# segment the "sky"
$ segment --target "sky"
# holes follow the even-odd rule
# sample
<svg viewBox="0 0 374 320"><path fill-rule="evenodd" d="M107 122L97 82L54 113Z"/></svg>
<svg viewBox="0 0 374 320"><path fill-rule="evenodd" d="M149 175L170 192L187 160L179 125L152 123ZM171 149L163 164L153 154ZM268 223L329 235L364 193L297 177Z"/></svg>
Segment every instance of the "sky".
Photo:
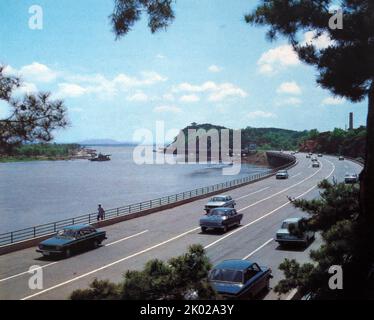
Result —
<svg viewBox="0 0 374 320"><path fill-rule="evenodd" d="M178 130L193 122L215 124L237 129L247 127L274 127L297 130L314 129L325 131L338 127L343 128L347 125L349 112L355 112L355 126L366 124L367 100L354 104L347 100L332 96L330 92L317 86L316 81L317 70L302 63L284 38L270 43L266 38L266 28L252 26L245 23L244 14L251 12L258 2L245 0L177 0L175 7L175 20L167 30L152 34L147 26L147 17L136 23L132 31L123 38L116 40L111 28L109 17L113 9L114 0L0 0L0 64L6 65L6 73L20 75L24 83L14 96L40 91L51 91L53 99L64 99L70 123L68 128L55 132L56 142L77 142L88 139L114 139L118 141L133 141L135 132L144 129L156 131L157 121L165 122L165 130ZM33 14L28 11L32 5L38 5L43 11L43 25L41 30L30 29L29 21ZM329 45L329 39L322 35L314 44L323 47ZM4 117L10 112L6 103L0 103L0 117ZM312 41L313 30L302 35L304 41Z"/></svg>

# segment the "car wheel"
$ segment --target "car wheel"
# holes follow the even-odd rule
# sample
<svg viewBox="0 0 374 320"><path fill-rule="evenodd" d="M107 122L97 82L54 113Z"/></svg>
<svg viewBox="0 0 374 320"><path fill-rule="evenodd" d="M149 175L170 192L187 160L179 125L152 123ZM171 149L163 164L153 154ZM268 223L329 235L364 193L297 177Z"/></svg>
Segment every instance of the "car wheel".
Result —
<svg viewBox="0 0 374 320"><path fill-rule="evenodd" d="M70 249L66 249L65 252L65 258L69 258L71 255L71 250Z"/></svg>
<svg viewBox="0 0 374 320"><path fill-rule="evenodd" d="M93 248L98 248L100 244L98 240L95 240L93 243Z"/></svg>
<svg viewBox="0 0 374 320"><path fill-rule="evenodd" d="M205 233L207 229L206 227L201 227L202 234L203 233Z"/></svg>

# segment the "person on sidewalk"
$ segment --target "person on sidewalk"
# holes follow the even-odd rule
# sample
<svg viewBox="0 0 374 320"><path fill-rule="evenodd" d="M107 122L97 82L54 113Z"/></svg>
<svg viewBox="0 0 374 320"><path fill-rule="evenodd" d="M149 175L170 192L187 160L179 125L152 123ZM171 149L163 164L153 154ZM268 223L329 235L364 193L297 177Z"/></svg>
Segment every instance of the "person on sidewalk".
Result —
<svg viewBox="0 0 374 320"><path fill-rule="evenodd" d="M102 220L104 220L105 216L105 211L102 207L100 203L98 206L98 212L97 221Z"/></svg>

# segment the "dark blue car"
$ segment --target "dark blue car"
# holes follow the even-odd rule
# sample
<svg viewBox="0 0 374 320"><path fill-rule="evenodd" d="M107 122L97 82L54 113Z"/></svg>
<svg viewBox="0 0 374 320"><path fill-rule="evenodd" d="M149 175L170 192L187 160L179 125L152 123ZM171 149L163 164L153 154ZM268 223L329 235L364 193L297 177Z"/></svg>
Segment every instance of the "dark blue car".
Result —
<svg viewBox="0 0 374 320"><path fill-rule="evenodd" d="M227 232L229 228L235 226L239 226L243 217L243 214L238 214L236 210L232 208L227 208L221 207L223 208L218 208L210 210L205 216L200 219L200 226L203 233L209 228L222 230L223 232Z"/></svg>
<svg viewBox="0 0 374 320"><path fill-rule="evenodd" d="M80 224L66 227L60 231L54 236L41 242L38 247L36 251L41 253L45 256L49 256L56 255L68 257L73 253L79 251L98 247L106 237L106 232L96 229L90 225L84 225Z"/></svg>
<svg viewBox="0 0 374 320"><path fill-rule="evenodd" d="M221 295L226 298L233 299L251 299L257 296L261 292L269 289L270 278L272 278L271 269L267 267L261 267L256 263L246 260L225 260L212 269L209 274L209 280L213 288Z"/></svg>

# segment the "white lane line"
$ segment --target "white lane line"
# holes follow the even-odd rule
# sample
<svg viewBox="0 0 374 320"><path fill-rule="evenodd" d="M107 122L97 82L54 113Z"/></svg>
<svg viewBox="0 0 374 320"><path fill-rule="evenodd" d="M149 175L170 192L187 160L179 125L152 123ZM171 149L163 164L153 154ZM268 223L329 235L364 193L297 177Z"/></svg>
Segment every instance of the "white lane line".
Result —
<svg viewBox="0 0 374 320"><path fill-rule="evenodd" d="M29 271L24 271L26 272L21 272L21 273L10 276L6 278L0 279L0 282L4 282L11 279L21 276L21 275L30 274ZM47 267L58 263L59 262L54 262L41 266L37 269L42 269ZM35 273L35 268L34 271Z"/></svg>
<svg viewBox="0 0 374 320"><path fill-rule="evenodd" d="M239 200L247 197L261 192L270 188L270 186L263 188L259 190L248 194L237 198L234 200Z"/></svg>
<svg viewBox="0 0 374 320"><path fill-rule="evenodd" d="M76 277L43 290L36 293L23 298L20 300L27 300L60 287L90 275L108 268L122 262L142 254L173 241L199 229L201 228L199 227L192 229L172 238L169 239L153 246L147 248L141 251L135 253L113 262Z"/></svg>
<svg viewBox="0 0 374 320"><path fill-rule="evenodd" d="M231 236L244 229L245 229L259 221L271 215L291 203L290 200L282 205L275 209L267 213L253 221L247 224L242 226L222 237L216 240L204 247L204 249L207 249L218 243ZM294 199L298 199L302 197L313 190L313 189L317 188L317 184L309 189L305 192L294 198ZM329 174L325 179L329 178L335 170L335 167L333 163L329 161L332 164L333 168L331 172Z"/></svg>
<svg viewBox="0 0 374 320"><path fill-rule="evenodd" d="M237 211L239 212L243 211L249 208L267 200L274 197L275 196L285 192L299 185L308 180L317 174L321 171L323 167L322 163L321 162L321 167L316 172L304 179L295 184L280 191L270 196L256 202Z"/></svg>
<svg viewBox="0 0 374 320"><path fill-rule="evenodd" d="M118 240L108 244L107 244L102 247L107 247L118 243L132 238L143 234L149 231L150 230L145 230L143 231L138 233ZM0 279L0 282L4 282L12 279L26 274L30 274L29 271L25 271L8 277L6 278ZM40 269L44 269L45 268L56 264L61 262L63 261L57 261L41 266L40 265Z"/></svg>
<svg viewBox="0 0 374 320"><path fill-rule="evenodd" d="M149 230L145 230L143 231L138 233L124 238L118 240L105 245L102 247L107 247L124 241L143 234L147 232L149 232Z"/></svg>
<svg viewBox="0 0 374 320"><path fill-rule="evenodd" d="M250 253L241 260L245 260L247 259L260 250L275 239L271 238L262 245Z"/></svg>
<svg viewBox="0 0 374 320"><path fill-rule="evenodd" d="M291 179L301 175L301 172L298 173L290 177Z"/></svg>
<svg viewBox="0 0 374 320"><path fill-rule="evenodd" d="M192 232L196 231L200 229L200 226L190 230L170 239L148 248L108 264L84 274L66 281L58 284L49 288L45 289L34 294L23 298L20 300L27 300L65 285L95 273L104 269L106 269L121 262L125 261L132 258L168 243L180 238ZM222 238L216 241L205 247L205 249L221 241L228 236L249 226L257 222L270 215L281 208L290 203L291 202L287 202L287 203L269 213L242 227L234 231ZM321 167L318 171L296 184L283 190L283 191L277 193L265 199L269 199L275 196L284 191L288 190L293 187L309 179L319 172L323 168ZM316 188L315 185L312 189ZM261 200L257 203L262 202Z"/></svg>

